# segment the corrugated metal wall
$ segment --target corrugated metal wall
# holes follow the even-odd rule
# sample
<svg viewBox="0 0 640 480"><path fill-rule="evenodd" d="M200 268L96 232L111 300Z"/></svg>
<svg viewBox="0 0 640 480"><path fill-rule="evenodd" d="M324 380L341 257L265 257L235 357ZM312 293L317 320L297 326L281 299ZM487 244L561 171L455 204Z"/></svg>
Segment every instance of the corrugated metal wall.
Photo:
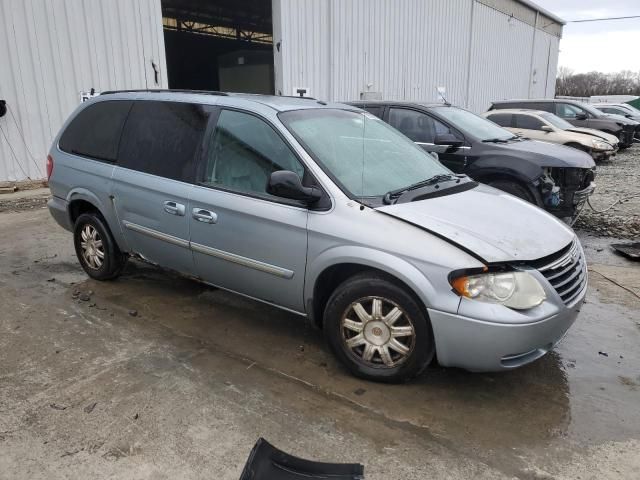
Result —
<svg viewBox="0 0 640 480"><path fill-rule="evenodd" d="M53 138L67 117L79 103L79 92L94 88L98 91L140 88L167 88L165 56L160 0L0 0L0 99L6 100L10 111L0 119L0 181L12 181L45 178L45 158ZM158 73L157 84L151 62L155 63Z"/></svg>
<svg viewBox="0 0 640 480"><path fill-rule="evenodd" d="M285 95L294 95L296 87L308 87L312 96L330 100L356 100L364 92L380 92L383 99L438 101L437 87L445 87L447 100L479 112L486 110L492 100L517 97L550 96L554 95L558 47L558 37L534 27L536 12L525 22L479 0L274 0L274 52L276 64L276 91Z"/></svg>
<svg viewBox="0 0 640 480"><path fill-rule="evenodd" d="M491 101L509 98L529 98L530 71L534 31L533 27L513 18L509 18L505 15L481 3L475 3L471 61L470 90L469 108L475 111L487 111Z"/></svg>
<svg viewBox="0 0 640 480"><path fill-rule="evenodd" d="M437 87L445 87L447 100L478 112L486 110L491 100L515 97L554 96L559 38L551 33L545 16L547 32L533 27L541 19L522 10L524 6L505 0L273 0L275 81L277 94L292 95L297 87L307 87L316 98L335 100L355 100L364 92L379 92L384 99L439 101ZM10 112L0 119L0 181L44 178L45 156L53 138L63 122L78 104L80 91L137 88L168 88L160 0L0 0L0 99L6 99ZM157 84L152 61L158 70Z"/></svg>

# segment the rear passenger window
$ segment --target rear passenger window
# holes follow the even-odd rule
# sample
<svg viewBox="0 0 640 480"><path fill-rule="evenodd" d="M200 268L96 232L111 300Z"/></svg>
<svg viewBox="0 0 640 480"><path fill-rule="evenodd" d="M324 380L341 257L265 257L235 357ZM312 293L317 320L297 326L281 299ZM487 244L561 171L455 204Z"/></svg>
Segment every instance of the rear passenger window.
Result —
<svg viewBox="0 0 640 480"><path fill-rule="evenodd" d="M518 128L532 130L541 130L544 123L540 120L535 117L528 115L524 115L518 114L520 115L514 115L515 123L515 127Z"/></svg>
<svg viewBox="0 0 640 480"><path fill-rule="evenodd" d="M251 193L270 197L266 190L268 180L272 172L283 170L294 171L302 180L304 175L304 167L281 137L264 121L253 115L230 110L223 110L219 116L215 130L208 141L207 156L200 184L213 187L221 187L244 193Z"/></svg>
<svg viewBox="0 0 640 480"><path fill-rule="evenodd" d="M383 113L383 108L380 106L366 106L364 107L363 107L366 111L372 114L381 119L382 119Z"/></svg>
<svg viewBox="0 0 640 480"><path fill-rule="evenodd" d="M500 113L498 114L492 114L487 117L487 119L495 123L500 126L509 128L513 125L511 125L512 119L512 114Z"/></svg>
<svg viewBox="0 0 640 480"><path fill-rule="evenodd" d="M125 120L131 107L132 101L102 101L89 106L82 110L71 122L60 137L59 148L66 152L111 162L116 160L119 142Z"/></svg>
<svg viewBox="0 0 640 480"><path fill-rule="evenodd" d="M538 110L545 111L553 113L554 111L554 104L549 102L528 102L527 104L520 108L524 108L532 110Z"/></svg>
<svg viewBox="0 0 640 480"><path fill-rule="evenodd" d="M205 105L176 102L148 101L135 101L125 126L118 155L118 164L123 167L171 179L189 182L193 182L196 157L201 150L202 142L211 109Z"/></svg>

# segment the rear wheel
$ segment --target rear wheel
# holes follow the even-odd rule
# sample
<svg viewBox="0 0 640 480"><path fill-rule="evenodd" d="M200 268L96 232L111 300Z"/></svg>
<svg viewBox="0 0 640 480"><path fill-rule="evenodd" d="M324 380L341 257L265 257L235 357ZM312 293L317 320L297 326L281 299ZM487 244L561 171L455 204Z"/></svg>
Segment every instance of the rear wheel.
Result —
<svg viewBox="0 0 640 480"><path fill-rule="evenodd" d="M435 354L435 347L431 330L426 314L413 297L403 288L381 275L365 273L354 276L342 283L334 292L328 301L324 316L324 328L325 336L334 353L354 375L370 380L393 383L406 381L418 375L428 366Z"/></svg>
<svg viewBox="0 0 640 480"><path fill-rule="evenodd" d="M105 224L103 219L97 214L93 213L80 214L75 223L74 232L74 244L77 257L86 273L92 278L99 280L110 280L120 275L127 261L126 255L122 254Z"/></svg>
<svg viewBox="0 0 640 480"><path fill-rule="evenodd" d="M517 197L531 203L535 203L535 202L528 190L523 186L515 181L505 180L496 180L488 182L488 185Z"/></svg>

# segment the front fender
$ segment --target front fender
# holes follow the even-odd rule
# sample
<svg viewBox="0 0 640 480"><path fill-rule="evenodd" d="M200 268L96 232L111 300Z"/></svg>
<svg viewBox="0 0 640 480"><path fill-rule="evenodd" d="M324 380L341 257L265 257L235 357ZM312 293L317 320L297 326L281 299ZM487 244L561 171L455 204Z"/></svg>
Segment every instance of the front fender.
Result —
<svg viewBox="0 0 640 480"><path fill-rule="evenodd" d="M474 163L468 170L468 175L477 181L485 183L497 177L502 178L509 178L518 181L522 186L526 188L535 200L538 206L542 206L543 202L541 194L537 186L537 182L543 175L543 169L538 165L527 162L522 162L517 169L513 168L514 159L509 160L504 158L499 158L495 159L484 159Z"/></svg>
<svg viewBox="0 0 640 480"><path fill-rule="evenodd" d="M361 246L337 246L326 250L312 260L307 266L304 294L305 305L310 305L313 300L314 290L317 280L326 269L333 266L343 264L356 264L378 269L396 278L404 283L414 292L427 308L434 308L445 311L456 312L459 304L459 298L454 295L438 295L433 283L417 268L403 258L378 250ZM442 278L446 278L444 272Z"/></svg>
<svg viewBox="0 0 640 480"><path fill-rule="evenodd" d="M480 179L487 176L498 175L505 175L516 179L525 184L532 184L543 175L543 167L536 163L520 158L499 156L501 157L495 157L481 158L471 164L468 170L468 174L475 179Z"/></svg>

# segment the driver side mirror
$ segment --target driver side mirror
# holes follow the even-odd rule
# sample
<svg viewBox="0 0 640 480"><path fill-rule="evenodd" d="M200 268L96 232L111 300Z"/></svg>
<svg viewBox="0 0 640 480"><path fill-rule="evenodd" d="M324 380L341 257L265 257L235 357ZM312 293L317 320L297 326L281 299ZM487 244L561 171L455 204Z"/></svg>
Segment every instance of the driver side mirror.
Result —
<svg viewBox="0 0 640 480"><path fill-rule="evenodd" d="M547 125L542 125L544 126L541 126L540 130L548 133L553 131L553 128Z"/></svg>
<svg viewBox="0 0 640 480"><path fill-rule="evenodd" d="M307 187L303 186L299 176L295 172L284 170L271 172L267 185L266 191L270 194L278 197L301 201L311 204L321 199L322 195L321 190L316 187Z"/></svg>
<svg viewBox="0 0 640 480"><path fill-rule="evenodd" d="M578 113L577 113L575 118L577 119L575 120L586 120L588 117L586 113L582 112Z"/></svg>
<svg viewBox="0 0 640 480"><path fill-rule="evenodd" d="M464 142L451 133L447 133L445 134L437 134L435 137L434 144L444 146L455 148L462 146Z"/></svg>

